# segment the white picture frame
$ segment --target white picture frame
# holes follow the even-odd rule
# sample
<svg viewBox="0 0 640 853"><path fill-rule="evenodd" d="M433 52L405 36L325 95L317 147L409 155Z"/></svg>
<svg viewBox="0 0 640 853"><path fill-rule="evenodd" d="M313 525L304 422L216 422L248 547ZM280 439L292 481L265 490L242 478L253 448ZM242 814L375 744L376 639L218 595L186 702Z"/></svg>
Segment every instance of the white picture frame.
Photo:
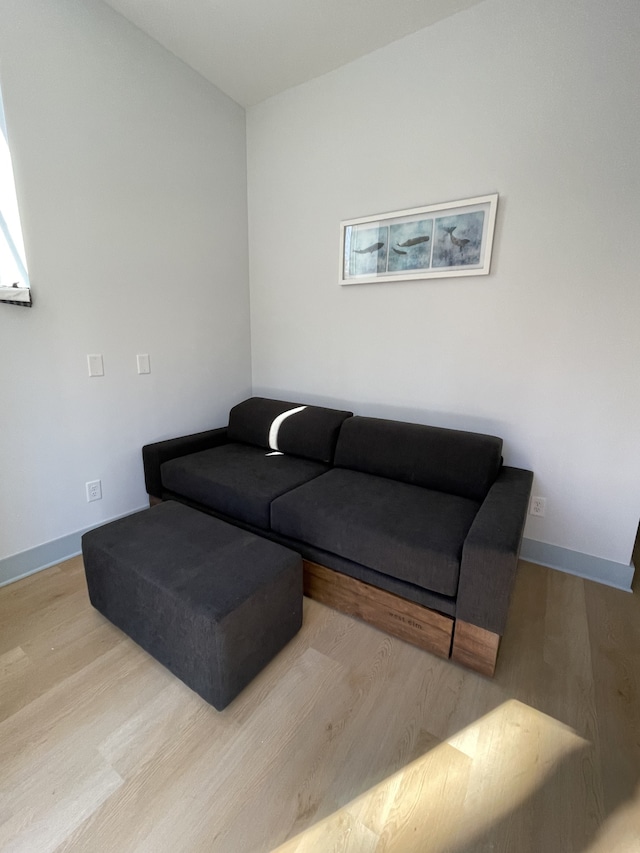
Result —
<svg viewBox="0 0 640 853"><path fill-rule="evenodd" d="M467 199L342 221L340 225L340 263L339 284L344 285L406 281L458 276L486 275L490 272L491 256L497 211L498 193Z"/></svg>

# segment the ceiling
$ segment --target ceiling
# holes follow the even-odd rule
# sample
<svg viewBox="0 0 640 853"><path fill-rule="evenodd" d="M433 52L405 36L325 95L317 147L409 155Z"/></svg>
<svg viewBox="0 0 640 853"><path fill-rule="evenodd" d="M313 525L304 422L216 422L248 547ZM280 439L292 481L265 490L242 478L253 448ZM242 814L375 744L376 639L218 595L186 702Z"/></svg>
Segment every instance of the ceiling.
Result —
<svg viewBox="0 0 640 853"><path fill-rule="evenodd" d="M478 0L105 0L106 3L243 106L251 106L273 95L326 73L381 47L482 1Z"/></svg>

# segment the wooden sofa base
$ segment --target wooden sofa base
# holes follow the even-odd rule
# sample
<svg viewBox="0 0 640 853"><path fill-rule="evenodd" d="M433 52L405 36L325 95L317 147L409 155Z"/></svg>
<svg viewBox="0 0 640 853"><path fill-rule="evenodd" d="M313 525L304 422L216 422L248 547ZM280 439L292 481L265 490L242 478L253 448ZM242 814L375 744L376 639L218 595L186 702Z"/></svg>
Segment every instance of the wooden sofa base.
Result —
<svg viewBox="0 0 640 853"><path fill-rule="evenodd" d="M489 677L493 677L495 670L501 636L499 635L459 619L456 621L453 640L451 658L458 663L464 666Z"/></svg>
<svg viewBox="0 0 640 853"><path fill-rule="evenodd" d="M304 594L311 598L349 615L354 616L390 634L443 658L451 658L459 664L490 677L494 674L500 636L470 624L442 614L348 576L304 559Z"/></svg>

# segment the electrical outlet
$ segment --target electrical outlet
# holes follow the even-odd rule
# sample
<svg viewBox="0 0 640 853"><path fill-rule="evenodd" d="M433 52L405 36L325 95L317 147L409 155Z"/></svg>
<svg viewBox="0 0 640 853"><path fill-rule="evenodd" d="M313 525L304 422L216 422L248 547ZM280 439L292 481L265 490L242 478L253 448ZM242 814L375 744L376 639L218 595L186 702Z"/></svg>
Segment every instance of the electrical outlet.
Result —
<svg viewBox="0 0 640 853"><path fill-rule="evenodd" d="M90 502L100 500L102 499L102 492L101 483L100 479L95 481L87 482L86 485L86 489L87 501Z"/></svg>
<svg viewBox="0 0 640 853"><path fill-rule="evenodd" d="M541 517L544 517L546 513L546 497L534 496L531 499L530 510L530 514Z"/></svg>

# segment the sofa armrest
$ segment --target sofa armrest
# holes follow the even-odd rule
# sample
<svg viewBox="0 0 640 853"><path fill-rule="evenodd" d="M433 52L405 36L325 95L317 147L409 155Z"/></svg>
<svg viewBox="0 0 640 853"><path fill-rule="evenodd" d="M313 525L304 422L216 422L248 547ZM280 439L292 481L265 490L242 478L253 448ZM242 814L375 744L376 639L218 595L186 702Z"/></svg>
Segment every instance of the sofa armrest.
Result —
<svg viewBox="0 0 640 853"><path fill-rule="evenodd" d="M466 538L463 549L456 607L456 617L500 636L504 633L510 599L515 577L534 473L527 470L503 466L498 477L485 498Z"/></svg>
<svg viewBox="0 0 640 853"><path fill-rule="evenodd" d="M142 448L143 464L147 494L160 498L162 494L161 467L163 463L172 459L209 449L227 443L227 428L223 427L159 442L147 445Z"/></svg>

